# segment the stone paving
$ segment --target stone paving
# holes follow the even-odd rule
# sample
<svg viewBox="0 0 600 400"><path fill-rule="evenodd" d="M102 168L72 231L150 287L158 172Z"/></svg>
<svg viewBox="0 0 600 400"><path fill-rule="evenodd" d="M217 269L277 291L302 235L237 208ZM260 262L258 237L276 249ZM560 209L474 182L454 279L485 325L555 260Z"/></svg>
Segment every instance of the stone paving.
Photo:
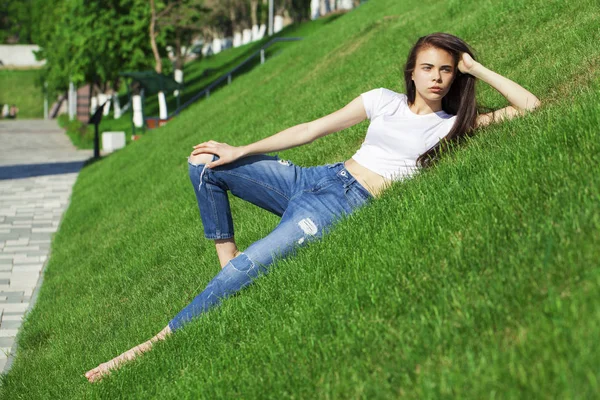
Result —
<svg viewBox="0 0 600 400"><path fill-rule="evenodd" d="M37 120L18 120L14 121L0 121L0 372L9 371L16 352L16 337L25 315L33 306L43 279L43 271L48 258L53 234L58 228L62 215L69 203L72 187L85 161L93 155L91 150L76 150L64 132L60 129L55 121Z"/></svg>

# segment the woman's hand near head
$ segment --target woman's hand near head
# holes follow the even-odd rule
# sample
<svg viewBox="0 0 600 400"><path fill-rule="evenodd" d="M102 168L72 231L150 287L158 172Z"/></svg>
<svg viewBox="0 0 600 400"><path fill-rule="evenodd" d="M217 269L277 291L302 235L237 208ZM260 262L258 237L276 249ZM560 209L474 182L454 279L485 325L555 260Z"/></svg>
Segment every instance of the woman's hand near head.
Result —
<svg viewBox="0 0 600 400"><path fill-rule="evenodd" d="M214 154L220 157L219 159L206 164L207 168L212 168L232 162L242 157L243 153L242 149L225 143L221 143L211 140L210 141L202 143L195 146L191 154L193 156L205 153Z"/></svg>
<svg viewBox="0 0 600 400"><path fill-rule="evenodd" d="M476 123L478 127L485 126L493 122L511 119L526 112L532 111L541 105L539 99L530 92L515 82L487 68L480 63L476 61L467 53L462 53L461 58L457 66L461 73L467 73L484 82L490 85L505 97L511 104L510 106L488 113L478 115Z"/></svg>
<svg viewBox="0 0 600 400"><path fill-rule="evenodd" d="M479 63L474 60L468 53L461 53L461 56L459 62L457 66L460 72L464 74L471 74Z"/></svg>

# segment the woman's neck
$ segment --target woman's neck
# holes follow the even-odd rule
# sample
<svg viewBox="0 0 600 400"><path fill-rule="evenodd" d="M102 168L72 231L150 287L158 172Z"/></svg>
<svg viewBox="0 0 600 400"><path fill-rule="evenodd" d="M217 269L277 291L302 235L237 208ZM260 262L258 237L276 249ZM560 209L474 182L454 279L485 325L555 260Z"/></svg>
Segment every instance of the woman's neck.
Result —
<svg viewBox="0 0 600 400"><path fill-rule="evenodd" d="M409 107L412 112L419 115L425 115L437 112L442 110L442 100L436 101L428 101L424 99L417 95L415 98L415 100Z"/></svg>

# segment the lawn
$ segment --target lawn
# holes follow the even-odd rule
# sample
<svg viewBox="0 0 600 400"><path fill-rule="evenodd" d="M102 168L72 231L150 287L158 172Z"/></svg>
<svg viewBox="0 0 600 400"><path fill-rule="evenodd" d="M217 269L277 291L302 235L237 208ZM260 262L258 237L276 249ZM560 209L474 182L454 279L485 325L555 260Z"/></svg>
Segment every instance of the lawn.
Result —
<svg viewBox="0 0 600 400"><path fill-rule="evenodd" d="M586 399L600 396L600 267L600 150L599 12L595 1L422 1L372 0L326 25L264 65L245 74L168 123L116 153L83 169L74 188L71 204L52 243L52 251L36 305L28 315L18 338L19 350L12 369L0 379L0 399L85 398L325 398L495 399L530 398ZM212 242L204 239L185 160L193 145L210 139L240 145L263 138L295 124L316 118L338 109L363 92L380 86L403 92L402 69L408 50L419 36L436 31L456 33L472 44L484 65L520 83L542 99L543 108L527 116L479 130L477 135L411 180L393 185L381 198L341 222L333 232L272 269L270 274L159 344L154 349L97 384L88 384L84 372L155 335L204 288L220 268ZM364 138L367 122L305 146L281 152L280 157L306 167L350 158ZM271 232L278 218L232 197L237 242L241 249ZM507 105L505 100L486 84L479 84L478 102L493 109Z"/></svg>
<svg viewBox="0 0 600 400"><path fill-rule="evenodd" d="M17 118L22 119L39 119L43 118L43 114L44 100L42 88L37 83L40 73L40 69L0 69L0 107L4 104L14 104L20 109Z"/></svg>

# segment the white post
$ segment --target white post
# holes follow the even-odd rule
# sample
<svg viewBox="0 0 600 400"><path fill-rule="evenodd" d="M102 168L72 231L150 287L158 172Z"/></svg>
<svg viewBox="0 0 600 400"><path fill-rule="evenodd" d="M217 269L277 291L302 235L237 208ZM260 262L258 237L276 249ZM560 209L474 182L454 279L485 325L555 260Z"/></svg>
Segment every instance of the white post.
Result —
<svg viewBox="0 0 600 400"><path fill-rule="evenodd" d="M269 0L269 24L268 35L271 36L273 35L273 0Z"/></svg>
<svg viewBox="0 0 600 400"><path fill-rule="evenodd" d="M340 9L349 10L353 9L354 5L353 4L353 0L338 0L337 8Z"/></svg>
<svg viewBox="0 0 600 400"><path fill-rule="evenodd" d="M114 111L114 118L117 119L121 117L122 113L122 111L120 105L119 97L117 93L114 93L113 95Z"/></svg>
<svg viewBox="0 0 600 400"><path fill-rule="evenodd" d="M238 31L236 31L235 33L234 31L233 42L233 47L236 48L242 45L242 33Z"/></svg>
<svg viewBox="0 0 600 400"><path fill-rule="evenodd" d="M90 114L94 114L96 112L98 105L97 96L93 96L91 97L90 106Z"/></svg>
<svg viewBox="0 0 600 400"><path fill-rule="evenodd" d="M242 44L245 44L243 45L250 43L252 40L252 30L250 29L244 29L242 33Z"/></svg>
<svg viewBox="0 0 600 400"><path fill-rule="evenodd" d="M266 26L265 24L261 24L259 28L258 37L257 35L257 40L259 40L263 38L265 34L266 30Z"/></svg>
<svg viewBox="0 0 600 400"><path fill-rule="evenodd" d="M133 113L133 120L135 127L139 128L143 127L142 102L142 97L138 94L134 95L133 95L132 99Z"/></svg>
<svg viewBox="0 0 600 400"><path fill-rule="evenodd" d="M284 20L283 16L277 15L276 15L274 19L274 32L276 33L280 32L283 28L283 24Z"/></svg>
<svg viewBox="0 0 600 400"><path fill-rule="evenodd" d="M311 0L311 19L314 20L319 18L320 16L320 0Z"/></svg>
<svg viewBox="0 0 600 400"><path fill-rule="evenodd" d="M68 110L69 120L73 120L75 118L76 112L76 91L75 91L73 81L69 82L68 99Z"/></svg>
<svg viewBox="0 0 600 400"><path fill-rule="evenodd" d="M48 86L47 82L44 82L45 91L44 98L44 119L48 119L48 97L47 88Z"/></svg>
<svg viewBox="0 0 600 400"><path fill-rule="evenodd" d="M104 93L100 93L99 95L98 93L98 105L100 106L103 104L107 103L104 108L103 111L103 115L106 116L109 114L110 106L110 96Z"/></svg>
<svg viewBox="0 0 600 400"><path fill-rule="evenodd" d="M73 106L73 111L72 111L74 118L77 118L77 101L78 103L77 88L75 87L73 87L73 91L72 95L73 103L72 108Z"/></svg>
<svg viewBox="0 0 600 400"><path fill-rule="evenodd" d="M214 38L212 44L213 55L214 54L218 54L222 49L222 43L220 38Z"/></svg>
<svg viewBox="0 0 600 400"><path fill-rule="evenodd" d="M166 98L164 92L160 91L158 94L159 106L159 118L162 120L166 120L168 116Z"/></svg>

